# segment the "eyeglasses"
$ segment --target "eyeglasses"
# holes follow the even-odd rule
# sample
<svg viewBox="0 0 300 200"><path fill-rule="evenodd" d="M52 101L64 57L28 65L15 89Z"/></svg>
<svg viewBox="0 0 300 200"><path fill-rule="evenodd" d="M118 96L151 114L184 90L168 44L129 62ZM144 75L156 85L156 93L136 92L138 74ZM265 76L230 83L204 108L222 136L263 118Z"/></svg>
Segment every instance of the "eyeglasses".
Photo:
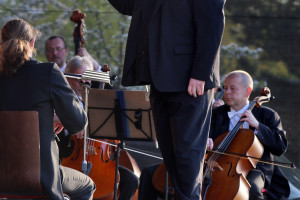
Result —
<svg viewBox="0 0 300 200"><path fill-rule="evenodd" d="M92 84L88 81L86 81L75 79L81 86L86 86L90 87L91 85Z"/></svg>
<svg viewBox="0 0 300 200"><path fill-rule="evenodd" d="M64 49L66 48L64 47L57 47L53 49L53 48L46 49L46 52L49 53L54 53L54 51L59 52L60 52Z"/></svg>

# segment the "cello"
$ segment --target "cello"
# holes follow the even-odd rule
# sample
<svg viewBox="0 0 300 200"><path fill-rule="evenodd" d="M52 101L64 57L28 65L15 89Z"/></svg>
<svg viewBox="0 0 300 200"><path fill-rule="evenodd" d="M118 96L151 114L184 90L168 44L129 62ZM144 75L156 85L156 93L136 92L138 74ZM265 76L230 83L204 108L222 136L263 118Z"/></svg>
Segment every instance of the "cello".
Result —
<svg viewBox="0 0 300 200"><path fill-rule="evenodd" d="M97 188L94 194L94 199L112 199L114 194L115 172L116 167L115 162L111 157L112 157L113 150L110 145L98 141L87 137L87 149L86 153L87 169L87 175L90 176L96 185ZM70 156L63 158L62 165L76 170L81 171L81 167L83 158L83 144L84 146L83 139L79 139L76 135L72 135L70 141L70 147L72 152Z"/></svg>
<svg viewBox="0 0 300 200"><path fill-rule="evenodd" d="M255 168L264 151L263 146L255 135L254 132L249 129L241 129L243 122L239 121L231 131L223 133L214 142L216 147L215 151L210 152L206 155L203 177L202 199L209 200L211 199L216 200L220 199L224 200L228 199L249 200L249 192L250 186L246 178L249 171ZM272 98L269 88L264 87L261 92L261 96L255 98L249 105L248 110L252 110L255 106L260 107L262 103L269 102ZM234 152L234 154L228 153L229 152ZM246 154L246 158L242 157Z"/></svg>
<svg viewBox="0 0 300 200"><path fill-rule="evenodd" d="M82 161L86 156L87 166L87 173L92 179L96 185L97 188L94 194L94 199L105 199L109 200L114 198L114 190L116 169L115 150L114 146L119 141L112 141L98 140L86 137L85 139L78 139L75 135L71 137L70 143L71 145L70 151L72 153L70 154L62 160L62 165L75 169L80 171L82 167L81 165ZM73 36L75 45L75 49L76 55L78 47L83 47L84 41L83 35L84 37L85 28L84 19L86 15L80 12L80 10L74 10L70 19L78 25L74 29ZM140 171L138 166L134 159L130 155L127 151L120 151L120 165L126 167L133 172L138 176L140 175ZM101 69L103 71L108 71L110 70L108 66L104 65ZM137 199L137 191L133 198L133 199ZM120 177L118 173L117 181L119 182Z"/></svg>
<svg viewBox="0 0 300 200"><path fill-rule="evenodd" d="M222 199L248 199L249 191L250 186L245 177L248 172L255 167L262 155L263 151L263 147L252 131L248 129L240 129L243 122L240 121L230 133L226 132L217 138L214 143L218 151L212 152L208 152L205 157L204 175L202 193L201 195L203 199L215 200ZM165 165L161 164L154 173L152 181L154 187L158 192L163 193L165 192L165 182L164 178L165 174ZM263 88L260 97L256 97L250 104L248 109L252 110L254 106L260 106L262 103L267 102L272 99L269 88ZM234 192L224 188L226 186L234 186ZM169 178L168 187L173 186ZM234 152L234 154L226 154L226 152ZM243 155L250 156L245 159L244 160Z"/></svg>

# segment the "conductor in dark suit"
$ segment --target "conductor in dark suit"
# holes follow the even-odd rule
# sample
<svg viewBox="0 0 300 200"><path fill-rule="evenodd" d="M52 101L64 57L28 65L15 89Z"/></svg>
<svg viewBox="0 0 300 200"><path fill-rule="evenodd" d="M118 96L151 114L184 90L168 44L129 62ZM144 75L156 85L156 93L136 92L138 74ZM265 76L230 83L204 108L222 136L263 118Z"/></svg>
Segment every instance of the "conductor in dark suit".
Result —
<svg viewBox="0 0 300 200"><path fill-rule="evenodd" d="M282 155L287 149L287 144L286 133L282 126L279 114L270 108L263 106L259 108L253 108L252 112L248 110L249 102L248 100L253 88L253 82L251 77L246 71L237 70L228 74L224 82L224 95L225 105L218 107L213 110L208 148L210 149L214 146L212 141L222 134L233 129L233 128L239 120L244 121L243 128L252 130L265 149L261 159L269 161L273 161L273 157ZM264 199L262 189L270 187L274 169L275 166L277 175L282 174L278 178L282 179L278 182L288 183L278 167L270 164L266 164L260 161L255 168L251 170L246 177L251 186L249 196L249 200L255 200ZM289 187L287 183L282 189L284 194L288 196L289 192ZM277 197L279 200L281 197Z"/></svg>
<svg viewBox="0 0 300 200"><path fill-rule="evenodd" d="M55 200L64 200L63 191L69 195L72 200L91 200L95 189L95 185L89 177L77 171L59 165L59 161L58 148L55 140L53 116L55 112L65 127L72 134L76 133L84 129L87 123L87 118L85 113L81 107L78 99L68 84L63 74L56 64L52 63L41 63L31 59L32 53L34 49L35 38L39 33L36 29L32 28L30 24L21 19L14 19L7 22L1 29L0 60L0 91L1 95L0 102L0 110L17 111L37 111L39 118L40 156L41 162L41 182L43 190L48 199Z"/></svg>
<svg viewBox="0 0 300 200"><path fill-rule="evenodd" d="M151 84L151 102L158 141L166 166L176 190L176 199L186 199L200 200L203 159L207 140L211 113L212 89L219 84L219 59L218 54L224 27L224 15L223 10L224 0L108 0L121 14L132 16L127 42L122 81L123 86L146 85Z"/></svg>

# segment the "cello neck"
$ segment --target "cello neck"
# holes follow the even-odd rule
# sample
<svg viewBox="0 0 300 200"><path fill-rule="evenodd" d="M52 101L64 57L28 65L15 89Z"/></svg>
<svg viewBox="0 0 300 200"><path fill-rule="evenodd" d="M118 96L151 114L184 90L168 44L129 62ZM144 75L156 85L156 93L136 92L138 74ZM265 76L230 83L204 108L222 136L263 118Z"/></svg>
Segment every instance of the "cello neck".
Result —
<svg viewBox="0 0 300 200"><path fill-rule="evenodd" d="M221 89L218 95L215 100L218 100L223 98L224 93L224 89L221 88Z"/></svg>

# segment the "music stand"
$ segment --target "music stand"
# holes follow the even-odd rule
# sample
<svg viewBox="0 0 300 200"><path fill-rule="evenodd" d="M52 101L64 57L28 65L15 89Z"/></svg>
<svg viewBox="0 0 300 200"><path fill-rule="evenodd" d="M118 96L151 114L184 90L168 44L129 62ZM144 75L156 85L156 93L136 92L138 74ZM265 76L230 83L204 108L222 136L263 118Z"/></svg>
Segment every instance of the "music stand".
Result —
<svg viewBox="0 0 300 200"><path fill-rule="evenodd" d="M124 140L129 140L152 141L156 139L155 131L148 92L140 91L105 90L91 89L89 91L88 106L88 116L89 120L88 131L89 137L93 138L106 139L120 140L117 146L116 157L116 169L115 178L114 199L116 200L117 196L117 178L119 162L119 156L120 150L124 148L123 145Z"/></svg>
<svg viewBox="0 0 300 200"><path fill-rule="evenodd" d="M90 89L89 93L88 108L88 114L89 120L88 131L89 137L103 139L126 140L133 140L152 141L156 139L149 97L149 93L142 91L133 91L111 90Z"/></svg>

